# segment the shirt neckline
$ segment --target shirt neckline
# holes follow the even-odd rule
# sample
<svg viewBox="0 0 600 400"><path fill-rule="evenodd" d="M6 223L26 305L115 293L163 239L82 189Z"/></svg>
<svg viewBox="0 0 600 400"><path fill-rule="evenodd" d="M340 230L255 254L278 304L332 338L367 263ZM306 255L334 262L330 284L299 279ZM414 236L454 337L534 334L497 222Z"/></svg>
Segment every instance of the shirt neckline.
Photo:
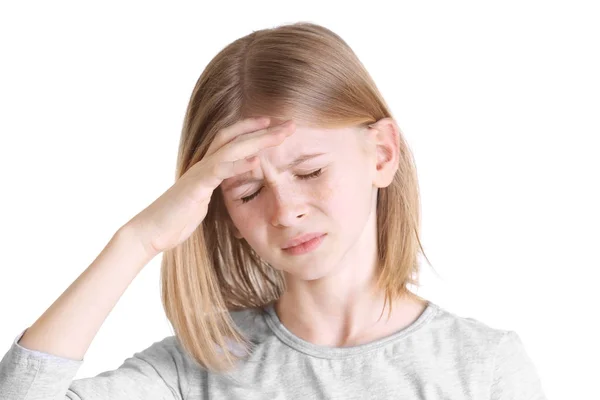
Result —
<svg viewBox="0 0 600 400"><path fill-rule="evenodd" d="M435 316L439 310L439 306L431 301L427 301L427 306L417 319L413 323L390 335L365 344L347 347L333 347L313 344L297 336L290 331L283 325L274 309L274 303L271 303L264 308L266 312L264 315L265 322L276 336L287 345L298 351L314 357L330 359L341 359L354 356L375 350L387 345L401 340L414 332L420 328Z"/></svg>

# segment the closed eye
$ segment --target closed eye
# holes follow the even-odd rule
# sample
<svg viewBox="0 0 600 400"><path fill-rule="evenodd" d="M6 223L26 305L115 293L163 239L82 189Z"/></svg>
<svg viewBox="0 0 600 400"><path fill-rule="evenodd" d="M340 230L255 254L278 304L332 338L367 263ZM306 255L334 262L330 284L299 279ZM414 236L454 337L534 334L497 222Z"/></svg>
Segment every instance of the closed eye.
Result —
<svg viewBox="0 0 600 400"><path fill-rule="evenodd" d="M263 188L264 187L262 187L257 190L257 191L252 194L248 196L244 197L241 198L242 202L242 203L246 203L250 201L256 197L260 192Z"/></svg>
<svg viewBox="0 0 600 400"><path fill-rule="evenodd" d="M308 179L315 178L321 175L322 172L322 168L319 169L311 173L303 175L295 175L300 179L304 180ZM242 203L246 203L254 199L262 191L263 187L262 187L257 190L257 191L250 195L241 198L242 202Z"/></svg>
<svg viewBox="0 0 600 400"><path fill-rule="evenodd" d="M307 179L314 178L318 176L322 173L322 169L321 168L311 173L304 175L298 175L296 176L300 179Z"/></svg>

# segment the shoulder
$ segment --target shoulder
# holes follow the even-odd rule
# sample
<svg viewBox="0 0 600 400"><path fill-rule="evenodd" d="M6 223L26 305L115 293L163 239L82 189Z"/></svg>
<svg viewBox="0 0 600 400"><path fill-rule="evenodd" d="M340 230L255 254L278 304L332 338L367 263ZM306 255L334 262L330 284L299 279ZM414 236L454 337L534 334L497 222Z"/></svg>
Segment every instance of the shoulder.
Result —
<svg viewBox="0 0 600 400"><path fill-rule="evenodd" d="M155 342L151 345L143 350L135 354L134 357L143 359L153 364L163 365L168 364L172 365L189 363L190 358L175 334ZM235 325L242 334L251 341L255 341L268 333L268 327L264 320L263 311L256 309L243 309L245 310L231 311L229 313Z"/></svg>
<svg viewBox="0 0 600 400"><path fill-rule="evenodd" d="M466 373L477 375L479 380L490 376L493 362L500 343L508 331L501 329L495 328L475 318L458 315L430 302L427 320L408 337L409 341L405 344L406 348L396 349L401 353L409 350L413 356L429 368L433 366L449 371L462 371Z"/></svg>
<svg viewBox="0 0 600 400"><path fill-rule="evenodd" d="M478 319L458 314L447 310L438 305L434 304L435 313L428 327L431 333L450 341L465 349L472 348L476 348L480 350L485 350L494 351L502 339L509 331L505 329L496 328Z"/></svg>
<svg viewBox="0 0 600 400"><path fill-rule="evenodd" d="M160 374L165 380L172 381L176 381L180 379L181 372L186 371L194 367L191 359L184 350L177 337L175 335L166 337L161 340L155 342L146 348L133 354L132 358L140 360L148 364Z"/></svg>
<svg viewBox="0 0 600 400"><path fill-rule="evenodd" d="M134 357L148 360L152 360L161 362L166 361L173 361L173 359L178 357L181 353L181 347L178 342L177 337L173 335L174 336L168 336L160 340L153 343L146 348L138 352L134 353Z"/></svg>
<svg viewBox="0 0 600 400"><path fill-rule="evenodd" d="M253 308L252 308L229 312L231 317L239 331L249 340L255 343L264 341L268 337L272 336L272 333L265 320L266 310Z"/></svg>
<svg viewBox="0 0 600 400"><path fill-rule="evenodd" d="M545 399L535 366L529 356L519 335L513 330L495 328L475 318L457 315L434 304L435 314L423 332L425 337L429 336L430 343L455 366L459 366L462 371L469 371L490 389L492 399L517 398Z"/></svg>
<svg viewBox="0 0 600 400"><path fill-rule="evenodd" d="M518 398L523 398L539 400L546 399L536 367L533 361L529 356L519 335L513 331L507 331L502 337L497 347L493 362L491 392L491 399Z"/></svg>
<svg viewBox="0 0 600 400"><path fill-rule="evenodd" d="M182 395L186 393L191 386L196 386L202 383L206 376L206 370L200 365L195 360L183 347L176 335L171 335L153 343L146 348L136 353L126 362L142 363L171 387L179 391Z"/></svg>

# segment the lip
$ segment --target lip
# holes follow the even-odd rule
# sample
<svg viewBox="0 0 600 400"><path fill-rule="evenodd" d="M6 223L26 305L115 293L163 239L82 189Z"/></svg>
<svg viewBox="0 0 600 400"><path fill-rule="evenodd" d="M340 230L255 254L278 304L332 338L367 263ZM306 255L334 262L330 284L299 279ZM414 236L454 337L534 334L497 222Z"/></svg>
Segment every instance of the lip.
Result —
<svg viewBox="0 0 600 400"><path fill-rule="evenodd" d="M324 235L324 233L320 232L312 232L314 233L309 233L298 236L288 241L282 248L284 250L297 246L301 244L309 241L313 239Z"/></svg>

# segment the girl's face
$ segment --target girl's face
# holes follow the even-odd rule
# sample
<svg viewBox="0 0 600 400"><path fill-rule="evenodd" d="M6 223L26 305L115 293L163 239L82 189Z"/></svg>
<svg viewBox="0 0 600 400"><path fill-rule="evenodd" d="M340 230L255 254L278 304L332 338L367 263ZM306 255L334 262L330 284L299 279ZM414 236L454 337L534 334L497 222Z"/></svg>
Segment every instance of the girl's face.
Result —
<svg viewBox="0 0 600 400"><path fill-rule="evenodd" d="M234 225L237 237L245 239L261 258L275 268L302 280L311 280L323 277L335 269L342 262L346 263L363 259L358 253L374 250L373 236L363 234L370 216L373 222L377 189L374 185L374 176L376 172L376 161L365 141L368 128L352 127L337 129L321 129L296 125L296 130L278 146L266 149L258 153L260 166L248 173L225 180L221 186L226 207ZM293 246L296 242L316 238L300 246Z"/></svg>

